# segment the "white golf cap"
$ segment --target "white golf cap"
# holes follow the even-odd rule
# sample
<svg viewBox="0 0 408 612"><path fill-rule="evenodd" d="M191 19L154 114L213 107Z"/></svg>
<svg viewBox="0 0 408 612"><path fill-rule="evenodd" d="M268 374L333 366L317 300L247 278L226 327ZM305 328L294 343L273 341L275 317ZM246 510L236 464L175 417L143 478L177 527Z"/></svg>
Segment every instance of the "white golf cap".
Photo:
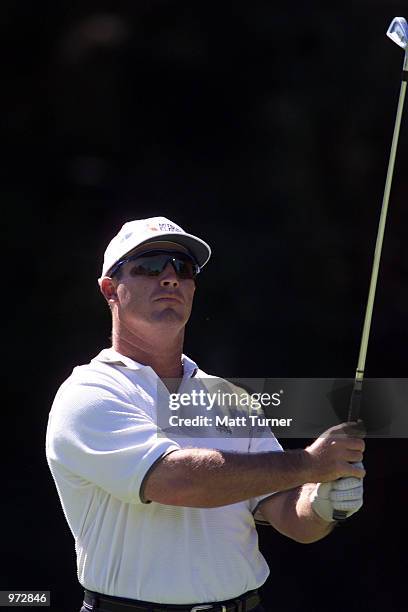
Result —
<svg viewBox="0 0 408 612"><path fill-rule="evenodd" d="M131 221L124 224L117 235L113 238L107 247L104 255L104 259L101 277L107 276L111 268L120 260L137 247L142 245L164 240L179 244L187 248L194 257L201 269L207 263L211 255L211 249L209 245L201 239L191 234L187 233L179 226L165 217L154 217L150 218Z"/></svg>

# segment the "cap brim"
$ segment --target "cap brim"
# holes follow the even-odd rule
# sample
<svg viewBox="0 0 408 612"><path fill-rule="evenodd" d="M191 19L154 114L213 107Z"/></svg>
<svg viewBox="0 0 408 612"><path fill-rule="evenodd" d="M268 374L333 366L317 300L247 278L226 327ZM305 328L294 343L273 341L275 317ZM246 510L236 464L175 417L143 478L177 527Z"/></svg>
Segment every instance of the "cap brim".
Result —
<svg viewBox="0 0 408 612"><path fill-rule="evenodd" d="M155 236L147 239L141 242L137 245L139 247L143 245L160 241L167 239L172 242L182 245L190 251L195 258L198 264L201 268L207 263L211 255L211 249L208 244L194 235L174 232L175 233L159 233ZM129 252L134 249L130 249ZM124 258L127 253L123 256Z"/></svg>

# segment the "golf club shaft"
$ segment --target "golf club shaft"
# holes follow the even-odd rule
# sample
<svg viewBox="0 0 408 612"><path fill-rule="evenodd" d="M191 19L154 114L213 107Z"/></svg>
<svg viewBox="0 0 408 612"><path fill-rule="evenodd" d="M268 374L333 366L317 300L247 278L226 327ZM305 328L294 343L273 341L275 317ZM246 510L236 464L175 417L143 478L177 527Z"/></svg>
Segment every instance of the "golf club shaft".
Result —
<svg viewBox="0 0 408 612"><path fill-rule="evenodd" d="M377 235L375 250L368 297L361 341L358 361L353 388L350 400L348 416L348 421L357 421L359 417L362 397L362 386L364 374L367 350L370 332L373 308L376 290L385 227L394 168L401 122L402 113L404 104L408 75L407 71L408 55L406 55L404 61L404 66L398 105L391 148L386 179L381 212ZM342 521L346 519L348 511L336 510L333 513L333 520Z"/></svg>
<svg viewBox="0 0 408 612"><path fill-rule="evenodd" d="M367 303L357 366L353 390L350 402L348 420L353 422L359 418L361 398L362 384L364 376L365 365L375 296L384 235L394 168L401 122L402 113L404 104L407 83L405 79L402 80L397 111L392 142L387 173L380 218L378 229L373 263Z"/></svg>

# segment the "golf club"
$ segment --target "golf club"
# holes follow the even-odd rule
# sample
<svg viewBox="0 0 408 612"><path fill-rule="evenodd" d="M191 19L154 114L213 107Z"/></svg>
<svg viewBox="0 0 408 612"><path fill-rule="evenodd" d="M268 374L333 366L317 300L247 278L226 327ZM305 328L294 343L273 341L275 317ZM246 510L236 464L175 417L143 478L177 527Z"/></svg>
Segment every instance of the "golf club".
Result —
<svg viewBox="0 0 408 612"><path fill-rule="evenodd" d="M392 181L404 102L408 77L408 24L404 17L395 17L387 30L387 36L405 51L403 66L402 79L389 161L378 229L373 263L367 303L356 373L349 406L348 421L357 421L360 413L362 390L367 349L369 337L380 261L390 193ZM341 521L347 517L347 511L335 510L333 514L333 519Z"/></svg>

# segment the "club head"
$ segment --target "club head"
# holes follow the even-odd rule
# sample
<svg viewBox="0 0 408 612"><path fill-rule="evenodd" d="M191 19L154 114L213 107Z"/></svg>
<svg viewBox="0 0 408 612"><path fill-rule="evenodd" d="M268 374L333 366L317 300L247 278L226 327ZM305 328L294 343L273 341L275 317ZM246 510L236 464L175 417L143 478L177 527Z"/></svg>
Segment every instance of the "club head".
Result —
<svg viewBox="0 0 408 612"><path fill-rule="evenodd" d="M402 17L395 17L391 23L387 31L387 36L394 42L406 51L408 44L408 25L406 19Z"/></svg>

